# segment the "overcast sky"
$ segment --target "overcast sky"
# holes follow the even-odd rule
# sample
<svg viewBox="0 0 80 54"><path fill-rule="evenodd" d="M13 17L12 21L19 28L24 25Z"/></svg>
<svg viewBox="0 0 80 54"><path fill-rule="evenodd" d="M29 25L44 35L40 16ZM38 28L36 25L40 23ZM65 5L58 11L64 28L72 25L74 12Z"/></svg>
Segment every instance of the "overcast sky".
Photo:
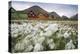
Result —
<svg viewBox="0 0 80 54"><path fill-rule="evenodd" d="M16 1L12 2L12 7L17 10L23 10L35 5L39 6L49 12L55 12L59 14L60 16L64 15L68 17L75 15L77 12L78 14L78 6L76 5L71 5L61 4L47 3L43 3L29 2L19 1Z"/></svg>

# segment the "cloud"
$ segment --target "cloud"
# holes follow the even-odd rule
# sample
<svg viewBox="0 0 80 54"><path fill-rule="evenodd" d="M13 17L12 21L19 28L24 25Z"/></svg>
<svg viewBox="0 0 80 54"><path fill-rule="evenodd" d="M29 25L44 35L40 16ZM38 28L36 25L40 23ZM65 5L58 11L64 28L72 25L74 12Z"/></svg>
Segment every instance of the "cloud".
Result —
<svg viewBox="0 0 80 54"><path fill-rule="evenodd" d="M21 2L17 1L17 3L15 0L13 3L12 1L12 6L17 10L23 10L32 6L37 5L49 12L53 12L51 11L57 12L60 16L64 15L68 17L69 17L77 13L78 13L78 6L76 5L72 5L66 4L68 5L64 4L60 4L48 3L42 3L30 2Z"/></svg>

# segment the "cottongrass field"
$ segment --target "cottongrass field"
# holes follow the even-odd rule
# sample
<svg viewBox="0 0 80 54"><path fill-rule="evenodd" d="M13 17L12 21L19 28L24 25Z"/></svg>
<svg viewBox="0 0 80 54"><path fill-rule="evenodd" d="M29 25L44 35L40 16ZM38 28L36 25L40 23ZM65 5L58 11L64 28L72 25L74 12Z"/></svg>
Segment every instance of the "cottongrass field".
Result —
<svg viewBox="0 0 80 54"><path fill-rule="evenodd" d="M11 43L12 47L11 46L12 52L16 53L19 52L32 52L47 51L62 50L77 49L78 47L78 31L77 26L78 28L78 22L76 21L51 21L47 20L49 21L37 20L28 20L24 21L23 19L23 21L19 21L18 19L18 21L15 20L11 21L11 27L10 25L11 29L11 33L10 31L12 39Z"/></svg>

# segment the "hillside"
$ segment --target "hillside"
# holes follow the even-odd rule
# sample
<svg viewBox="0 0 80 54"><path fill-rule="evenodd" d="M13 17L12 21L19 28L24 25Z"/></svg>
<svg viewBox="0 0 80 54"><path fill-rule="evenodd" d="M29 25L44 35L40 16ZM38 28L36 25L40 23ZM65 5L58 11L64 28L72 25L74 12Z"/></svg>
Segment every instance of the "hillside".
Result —
<svg viewBox="0 0 80 54"><path fill-rule="evenodd" d="M62 17L58 15L55 11L51 12L49 12L40 7L35 5L36 6L33 6L24 10L20 11L15 10L12 6L9 10L9 13L11 13L11 19L14 20L28 20L26 19L35 20L33 19L40 20L78 20L78 14L75 15L70 17L69 19L67 16L62 16Z"/></svg>
<svg viewBox="0 0 80 54"><path fill-rule="evenodd" d="M71 20L78 20L78 13L70 17Z"/></svg>

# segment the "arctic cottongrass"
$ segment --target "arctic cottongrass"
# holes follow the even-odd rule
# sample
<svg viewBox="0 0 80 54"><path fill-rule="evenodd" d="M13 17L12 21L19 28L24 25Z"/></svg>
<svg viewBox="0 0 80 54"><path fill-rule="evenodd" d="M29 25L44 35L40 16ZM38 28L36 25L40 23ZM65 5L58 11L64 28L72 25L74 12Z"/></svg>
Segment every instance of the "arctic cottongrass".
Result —
<svg viewBox="0 0 80 54"><path fill-rule="evenodd" d="M53 42L49 44L50 49L55 49L55 43Z"/></svg>
<svg viewBox="0 0 80 54"><path fill-rule="evenodd" d="M53 33L57 31L58 29L58 24L49 24L47 28L46 27L45 31L52 31Z"/></svg>
<svg viewBox="0 0 80 54"><path fill-rule="evenodd" d="M70 35L71 34L66 31L64 34L64 38L68 38Z"/></svg>
<svg viewBox="0 0 80 54"><path fill-rule="evenodd" d="M66 44L65 49L75 49L75 47L72 40L71 40Z"/></svg>
<svg viewBox="0 0 80 54"><path fill-rule="evenodd" d="M14 45L12 49L13 49L13 52L24 52L39 51L49 50L64 49L76 49L77 43L77 32L78 34L77 30L67 25L60 24L54 23L49 21L45 23L44 22L40 22L40 21L35 23L31 22L23 22L20 24L16 23L12 23L11 26L11 35L14 40L15 41L12 41L13 44L11 45Z"/></svg>
<svg viewBox="0 0 80 54"><path fill-rule="evenodd" d="M36 43L38 44L35 44L33 52L34 50L34 52L38 51L42 51L44 49L42 45L43 44Z"/></svg>
<svg viewBox="0 0 80 54"><path fill-rule="evenodd" d="M28 46L27 46L23 52L27 52L32 51L33 47L34 46L30 45Z"/></svg>
<svg viewBox="0 0 80 54"><path fill-rule="evenodd" d="M24 50L25 46L25 44L23 43L17 43L15 46L15 51L20 51Z"/></svg>

